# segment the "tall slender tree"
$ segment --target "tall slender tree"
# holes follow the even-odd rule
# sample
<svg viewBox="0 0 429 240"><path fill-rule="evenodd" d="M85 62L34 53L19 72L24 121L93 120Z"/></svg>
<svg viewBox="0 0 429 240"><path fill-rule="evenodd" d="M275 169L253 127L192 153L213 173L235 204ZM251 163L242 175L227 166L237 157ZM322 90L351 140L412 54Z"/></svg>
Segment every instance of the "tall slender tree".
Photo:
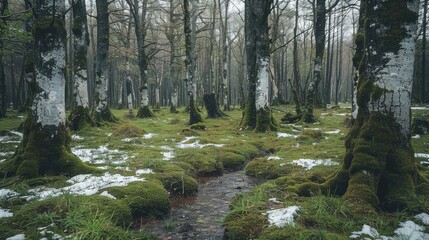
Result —
<svg viewBox="0 0 429 240"><path fill-rule="evenodd" d="M3 37L6 30L6 20L1 18L0 23L0 118L5 117L6 115L7 106L6 85L5 72L4 53L4 41ZM8 8L8 0L2 0L0 3L1 3L0 10L0 15L5 15L6 11Z"/></svg>
<svg viewBox="0 0 429 240"><path fill-rule="evenodd" d="M75 131L81 129L86 123L94 127L95 124L90 115L89 110L88 82L87 55L87 50L89 43L89 39L87 21L85 0L77 0L72 2L73 22L72 30L73 36L73 71L74 91L73 93L75 106L73 111L70 114L68 118L70 128Z"/></svg>
<svg viewBox="0 0 429 240"><path fill-rule="evenodd" d="M245 0L245 32L247 56L248 97L246 105L240 125L240 129L253 128L256 132L277 131L277 125L271 113L269 99L269 79L270 75L269 68L270 56L268 17L271 10L272 0L265 1L255 0Z"/></svg>
<svg viewBox="0 0 429 240"><path fill-rule="evenodd" d="M72 175L91 171L91 168L83 164L71 151L68 145L70 138L66 130L65 123L65 78L64 74L65 64L65 40L66 33L64 25L65 2L61 0L37 0L34 9L35 21L33 25L33 33L36 57L35 74L32 84L33 98L30 112L24 124L24 137L13 157L2 165L1 172L12 175L17 175L25 177L34 177L46 175L68 174Z"/></svg>
<svg viewBox="0 0 429 240"><path fill-rule="evenodd" d="M371 210L381 208L387 210L395 210L409 207L416 199L416 193L423 192L427 193L429 189L428 181L417 169L410 140L411 89L413 78L415 43L417 32L417 24L419 0L385 0L381 1L361 0L359 25L362 29L355 38L357 47L355 59L359 59L359 77L357 97L358 112L356 120L345 141L346 151L342 167L323 184L303 184L300 189L300 194L309 194L320 190L341 195L348 201L352 202L365 209Z"/></svg>
<svg viewBox="0 0 429 240"><path fill-rule="evenodd" d="M107 96L108 87L109 79L109 67L108 63L109 57L109 11L108 7L109 3L107 0L96 0L97 20L97 49L96 56L96 85L95 104L95 108L92 113L92 116L97 124L99 124L104 121L109 122L117 122L116 117L112 114L108 105Z"/></svg>

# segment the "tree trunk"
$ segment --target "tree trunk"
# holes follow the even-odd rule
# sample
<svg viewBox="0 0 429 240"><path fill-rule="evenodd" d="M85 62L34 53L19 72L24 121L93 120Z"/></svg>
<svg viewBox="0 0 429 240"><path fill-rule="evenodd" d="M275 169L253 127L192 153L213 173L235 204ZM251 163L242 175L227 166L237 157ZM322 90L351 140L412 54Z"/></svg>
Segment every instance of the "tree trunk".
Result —
<svg viewBox="0 0 429 240"><path fill-rule="evenodd" d="M169 3L170 8L169 11L169 26L167 39L169 40L170 48L170 64L169 68L170 72L170 81L172 82L171 86L172 86L171 92L170 103L170 112L173 113L178 113L177 109L178 105L178 90L179 86L177 76L177 70L175 58L175 54L176 50L175 45L177 38L175 34L175 25L176 21L174 11L175 8L173 0L170 0Z"/></svg>
<svg viewBox="0 0 429 240"><path fill-rule="evenodd" d="M81 162L76 156L72 154L68 145L70 138L65 127L65 78L64 74L65 64L66 31L64 25L65 2L61 0L38 0L35 9L37 13L33 28L33 35L36 54L35 77L33 83L33 98L31 110L24 124L24 137L13 157L2 165L1 171L7 175L11 174L26 177L35 177L49 175L88 173L93 170Z"/></svg>
<svg viewBox="0 0 429 240"><path fill-rule="evenodd" d="M294 74L293 89L294 89L296 93L294 93L294 99L296 107L296 112L298 115L302 113L301 108L301 98L300 100L301 90L300 76L299 67L298 52L297 33L298 27L299 13L298 8L299 10L299 0L296 0L295 5L295 24L293 32L294 32L293 49L293 68Z"/></svg>
<svg viewBox="0 0 429 240"><path fill-rule="evenodd" d="M208 115L207 118L218 118L224 116L224 113L221 112L218 105L215 93L212 93L208 94L204 94L203 98L206 110Z"/></svg>
<svg viewBox="0 0 429 240"><path fill-rule="evenodd" d="M189 109L190 117L189 124L191 125L197 123L202 122L202 118L197 109L195 105L195 96L196 92L195 87L195 75L196 71L195 56L195 45L196 41L195 34L195 28L191 27L191 18L193 22L196 20L197 8L196 10L197 5L196 0L184 0L184 27L185 41L186 57L185 62L186 70L186 74L187 90L189 98ZM189 11L189 2L191 2L192 9Z"/></svg>
<svg viewBox="0 0 429 240"><path fill-rule="evenodd" d="M269 102L269 71L270 51L268 31L268 17L270 13L272 1L247 0L245 3L245 31L246 37L247 59L249 94L248 100L243 115L240 125L240 129L245 129L250 127L257 132L276 131L277 125L272 115Z"/></svg>
<svg viewBox="0 0 429 240"><path fill-rule="evenodd" d="M228 14L229 0L225 0L225 12L224 21L225 22L221 23L222 29L222 86L222 92L221 96L223 96L223 101L222 99L223 107L224 111L230 111L230 107L228 99L229 95L228 80L228 66L227 62L228 48L227 42L228 28ZM220 21L222 21L222 14L221 7L219 11L220 15ZM220 0L219 1L219 6L221 6L220 1Z"/></svg>
<svg viewBox="0 0 429 240"><path fill-rule="evenodd" d="M93 110L92 117L99 126L103 121L110 122L116 122L118 121L116 117L114 117L109 108L107 100L107 96L109 77L109 66L108 62L109 56L109 23L108 0L96 0L97 16L97 42L96 65L96 84L95 109Z"/></svg>
<svg viewBox="0 0 429 240"><path fill-rule="evenodd" d="M76 105L68 117L69 124L69 128L74 131L80 130L86 125L95 126L95 123L90 116L89 110L88 87L87 82L88 82L87 59L87 48L89 44L89 40L86 13L85 0L77 0L73 5L72 12L73 10L73 23L72 30L74 43L73 41L73 66L74 94L73 92L74 100Z"/></svg>
<svg viewBox="0 0 429 240"><path fill-rule="evenodd" d="M411 89L413 77L413 71L419 0L406 1L398 0L374 1L367 0L361 2L361 13L359 23L363 30L356 37L357 49L355 59L360 60L357 102L359 109L356 120L345 142L346 150L343 166L322 185L310 184L303 184L300 189L300 194L308 194L320 190L341 195L347 200L358 205L358 209L374 210L380 207L385 210L395 211L406 208L416 200L416 193L424 193L429 191L427 180L421 176L414 161L414 155L410 140Z"/></svg>
<svg viewBox="0 0 429 240"><path fill-rule="evenodd" d="M420 99L421 103L426 103L428 99L426 96L426 70L427 72L426 65L426 51L427 39L426 35L427 29L427 20L428 4L428 0L424 0L423 8L422 33L422 48L421 69L421 74Z"/></svg>
<svg viewBox="0 0 429 240"><path fill-rule="evenodd" d="M6 117L7 104L6 87L5 71L4 56L4 49L3 51L4 45L4 41L2 37L0 37L0 118ZM8 8L8 0L3 0L1 1L0 14L3 16ZM7 20L4 19L0 20L0 36L3 36L7 26L6 25L6 21Z"/></svg>

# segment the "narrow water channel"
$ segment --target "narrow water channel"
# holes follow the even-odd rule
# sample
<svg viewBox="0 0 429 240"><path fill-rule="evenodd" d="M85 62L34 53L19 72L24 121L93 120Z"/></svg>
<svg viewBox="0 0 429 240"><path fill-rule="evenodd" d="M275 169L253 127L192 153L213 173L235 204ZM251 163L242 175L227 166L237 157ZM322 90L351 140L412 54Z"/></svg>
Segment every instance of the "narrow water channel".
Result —
<svg viewBox="0 0 429 240"><path fill-rule="evenodd" d="M226 173L222 176L210 178L199 185L198 194L194 200L178 206L173 206L169 220L161 220L147 224L142 228L163 240L173 239L171 240L182 239L199 239L216 240L223 239L224 232L223 223L223 219L229 211L229 203L236 193L249 191L258 182L254 179L245 175L243 170L239 171Z"/></svg>

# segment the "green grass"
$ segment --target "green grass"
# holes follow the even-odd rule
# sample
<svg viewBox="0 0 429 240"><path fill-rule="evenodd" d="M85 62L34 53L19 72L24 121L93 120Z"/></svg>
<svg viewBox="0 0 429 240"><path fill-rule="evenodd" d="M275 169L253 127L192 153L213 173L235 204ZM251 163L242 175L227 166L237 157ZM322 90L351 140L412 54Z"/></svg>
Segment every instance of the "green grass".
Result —
<svg viewBox="0 0 429 240"><path fill-rule="evenodd" d="M71 147L94 148L105 146L111 150L116 149L124 152L130 157L127 163L119 165L109 165L107 171L124 175L133 175L136 169L151 168L155 173L142 176L160 189L164 196L178 196L196 194L198 176L218 175L227 170L238 169L248 164L246 170L249 174L266 180L272 179L246 193L238 194L230 204L231 212L223 221L229 229L229 238L238 239L347 239L351 232L360 230L363 224L369 224L377 229L381 234L392 235L392 231L397 228L399 222L410 219L411 215L406 213L378 213L371 215L357 215L351 212L352 206L348 206L340 197L317 194L310 198L303 198L287 191L288 187L304 182L315 175L324 178L337 170L338 166L317 166L308 171L301 167L289 163L294 160L303 158L314 159L330 159L341 164L345 152L344 141L348 131L344 126L345 113L350 110L344 108L328 109L315 109L315 116L319 120L319 124L280 124L279 132L297 135L297 138L278 138L275 132L259 133L237 130L242 113L239 109L228 112L228 117L217 119L204 119L205 129L199 128L191 130L187 122L190 116L180 108L178 114L171 114L168 108L161 108L154 118L141 119L137 118L129 119L125 117L126 110L112 110L113 114L120 119L119 123L106 125L99 127L87 127L78 132L72 132L85 139L81 141L71 141ZM100 196L79 197L64 195L52 200L45 200L40 203L33 201L27 202L17 199L0 202L1 207L12 209L14 217L0 219L0 236L11 236L20 232L31 238L41 238L38 228L54 223L53 232L63 235L72 234L79 239L116 239L149 239L154 238L149 234L138 231L138 220L132 218L145 217L144 200L138 199L139 187L114 187L118 200L100 200ZM66 177L44 177L24 181L14 178L0 180L0 188L12 189L24 195L32 188L37 186L58 187L68 186ZM273 207L300 205L302 210L296 219L296 226L279 229L269 226L263 213ZM17 116L26 116L10 110L7 118L0 119L0 132L18 128L24 119ZM198 139L201 144L224 144L223 148L211 147L188 149L178 149L175 145L189 136L197 136L191 143ZM416 153L429 153L429 135L423 135L418 139L411 139ZM279 121L287 111L294 112L294 106L275 106L273 111L274 117ZM0 152L13 152L16 144L0 144ZM174 220L167 217L161 227L172 230L175 226ZM174 149L174 158L168 161L164 160L161 152L169 152L168 148ZM155 212L156 217L164 217L168 209L163 207L161 213ZM268 198L276 198L284 204L274 205ZM266 155L277 156L281 160L268 160ZM340 129L340 134L329 134L325 132ZM143 138L144 133L157 134L150 138ZM121 218L117 218L116 208L121 210ZM114 169L118 166L127 168L131 171ZM123 138L133 138L132 142L124 142ZM424 114L426 111L416 111L415 114ZM421 208L427 205L423 199ZM110 206L104 209L101 205ZM322 130L307 130L317 128Z"/></svg>

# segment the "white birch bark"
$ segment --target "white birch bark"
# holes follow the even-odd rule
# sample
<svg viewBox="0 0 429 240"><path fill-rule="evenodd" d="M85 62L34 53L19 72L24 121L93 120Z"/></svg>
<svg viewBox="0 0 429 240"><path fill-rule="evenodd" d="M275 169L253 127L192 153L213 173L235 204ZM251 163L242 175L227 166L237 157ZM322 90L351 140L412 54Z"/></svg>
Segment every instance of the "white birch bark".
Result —
<svg viewBox="0 0 429 240"><path fill-rule="evenodd" d="M255 99L256 106L256 111L263 110L268 107L269 107L269 58L263 58L259 57L258 62L257 76L256 89L256 101Z"/></svg>

